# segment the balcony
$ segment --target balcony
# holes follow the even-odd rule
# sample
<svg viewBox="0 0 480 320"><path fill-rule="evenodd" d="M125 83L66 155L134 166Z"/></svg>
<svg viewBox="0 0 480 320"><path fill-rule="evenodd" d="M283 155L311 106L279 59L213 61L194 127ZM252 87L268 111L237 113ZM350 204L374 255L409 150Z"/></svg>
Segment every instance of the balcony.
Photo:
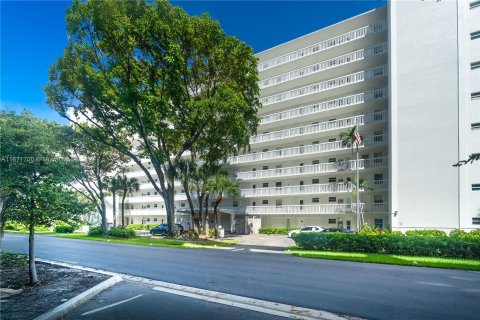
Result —
<svg viewBox="0 0 480 320"><path fill-rule="evenodd" d="M250 144L253 144L295 137L341 129L352 127L355 125L364 125L369 123L387 120L387 112L385 111L346 118L314 124L293 128L287 129L259 135L250 138Z"/></svg>
<svg viewBox="0 0 480 320"><path fill-rule="evenodd" d="M329 183L325 184L301 185L294 186L276 187L264 188L244 189L240 190L243 197L261 197L276 196L295 195L312 194L335 193L340 193L349 192L353 191L353 185L350 183Z"/></svg>
<svg viewBox="0 0 480 320"><path fill-rule="evenodd" d="M260 123L262 125L270 123L309 115L327 111L351 106L363 103L366 103L372 100L379 100L387 98L388 91L387 88L382 88L344 97L314 104L267 115L262 117Z"/></svg>
<svg viewBox="0 0 480 320"><path fill-rule="evenodd" d="M345 161L329 163L324 163L313 165L297 166L256 171L240 172L236 173L236 178L239 180L251 180L273 178L278 178L292 176L306 175L328 173L356 170L356 160L348 160L350 161ZM359 170L362 170L372 168L385 167L387 164L387 157L378 157L380 158L366 159L359 160Z"/></svg>
<svg viewBox="0 0 480 320"><path fill-rule="evenodd" d="M388 69L386 65L384 65L354 73L327 80L304 87L277 94L263 98L261 98L261 102L264 107L273 104L294 99L301 97L326 91L364 81L370 79L381 77L387 75Z"/></svg>
<svg viewBox="0 0 480 320"><path fill-rule="evenodd" d="M330 38L310 46L306 47L266 61L259 63L258 70L262 71L311 55L340 45L345 44L364 37L369 34L379 32L386 30L387 24L385 20L383 20L372 24L359 28L338 36Z"/></svg>
<svg viewBox="0 0 480 320"><path fill-rule="evenodd" d="M309 215L312 214L348 214L355 213L356 204L320 204L318 205L295 205L273 206L249 206L245 207L245 213L249 215L260 215L283 214ZM388 213L388 204L384 203L372 204L368 204L360 203L361 212L368 213L368 212L377 213Z"/></svg>
<svg viewBox="0 0 480 320"><path fill-rule="evenodd" d="M143 203L160 202L164 202L163 198L159 195L147 195L141 196L143 195L139 195L135 196L131 196L127 197L125 202L130 204L137 203ZM178 193L174 195L174 200L177 201L185 201L187 200L186 195L185 193Z"/></svg>
<svg viewBox="0 0 480 320"><path fill-rule="evenodd" d="M286 73L282 74L260 81L259 84L260 89L262 89L293 80L304 77L324 71L362 60L370 56L382 54L387 51L387 45L385 42L368 48L358 50L347 54L323 61Z"/></svg>
<svg viewBox="0 0 480 320"><path fill-rule="evenodd" d="M303 146L287 148L264 152L248 154L231 157L227 160L229 164L236 164L275 159L313 154L344 150L348 150L349 148L342 145L342 141L335 141L333 142L328 142ZM375 135L373 136L367 136L365 140L365 144L360 146L361 147L382 144L387 142L387 135Z"/></svg>

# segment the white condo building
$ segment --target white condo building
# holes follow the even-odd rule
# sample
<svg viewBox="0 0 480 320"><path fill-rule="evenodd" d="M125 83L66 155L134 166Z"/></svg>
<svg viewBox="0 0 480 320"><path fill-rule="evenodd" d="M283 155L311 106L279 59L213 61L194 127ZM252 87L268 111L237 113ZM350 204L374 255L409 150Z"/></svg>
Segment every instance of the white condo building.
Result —
<svg viewBox="0 0 480 320"><path fill-rule="evenodd" d="M360 191L360 208L367 224L399 230L433 228L446 230L479 228L480 222L480 162L458 167L451 166L473 153L480 153L480 1L412 1L390 1L387 5L314 32L257 54L260 82L262 107L260 111L261 121L257 136L251 137L251 152L229 158L228 167L241 189L241 198L224 200L220 225L228 231L255 232L259 226L282 227L298 227L308 225L356 229L356 200L350 179L355 179L356 167L369 188ZM127 198L126 222L150 224L166 222L166 214L162 198L155 191L142 171L132 163L127 174L140 180L140 190ZM338 134L357 125L365 143L359 148L359 162L351 147L342 145ZM189 205L179 183L175 195L177 221L185 225L190 225Z"/></svg>

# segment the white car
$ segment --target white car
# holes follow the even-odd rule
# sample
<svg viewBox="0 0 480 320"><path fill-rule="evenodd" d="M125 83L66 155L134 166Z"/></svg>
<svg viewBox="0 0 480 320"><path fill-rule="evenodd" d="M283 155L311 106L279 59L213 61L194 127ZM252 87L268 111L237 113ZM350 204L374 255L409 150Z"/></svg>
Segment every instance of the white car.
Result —
<svg viewBox="0 0 480 320"><path fill-rule="evenodd" d="M299 233L306 232L322 232L323 229L319 226L307 226L297 230L293 230L288 233L288 237L291 238L295 235Z"/></svg>

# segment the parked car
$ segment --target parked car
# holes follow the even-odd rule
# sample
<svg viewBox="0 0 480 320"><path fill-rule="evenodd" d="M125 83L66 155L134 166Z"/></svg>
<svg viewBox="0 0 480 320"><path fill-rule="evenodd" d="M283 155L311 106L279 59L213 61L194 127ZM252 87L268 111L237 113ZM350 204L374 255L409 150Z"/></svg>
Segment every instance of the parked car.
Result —
<svg viewBox="0 0 480 320"><path fill-rule="evenodd" d="M168 224L160 224L150 230L150 234L155 235L167 235ZM184 229L182 225L180 224L175 224L174 231L178 234L182 234Z"/></svg>
<svg viewBox="0 0 480 320"><path fill-rule="evenodd" d="M295 235L299 233L306 232L322 232L323 229L319 226L307 226L298 230L294 230L289 232L288 235L289 238L291 238Z"/></svg>
<svg viewBox="0 0 480 320"><path fill-rule="evenodd" d="M354 231L349 229L341 228L327 228L320 232L331 233L337 232L344 233L357 233Z"/></svg>

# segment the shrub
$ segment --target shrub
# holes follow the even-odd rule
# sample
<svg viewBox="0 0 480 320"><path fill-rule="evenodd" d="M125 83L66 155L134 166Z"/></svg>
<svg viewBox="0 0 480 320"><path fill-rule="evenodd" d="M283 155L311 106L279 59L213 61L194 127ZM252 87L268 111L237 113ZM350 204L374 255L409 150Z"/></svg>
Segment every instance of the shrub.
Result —
<svg viewBox="0 0 480 320"><path fill-rule="evenodd" d="M480 238L480 229L476 229L474 230L469 232L468 234L475 237Z"/></svg>
<svg viewBox="0 0 480 320"><path fill-rule="evenodd" d="M148 224L150 225L144 224L130 224L125 227L126 229L137 230L149 230L157 225L158 224Z"/></svg>
<svg viewBox="0 0 480 320"><path fill-rule="evenodd" d="M135 233L134 230L125 228L118 227L114 227L109 230L108 235L112 237L121 238L128 238L135 237Z"/></svg>
<svg viewBox="0 0 480 320"><path fill-rule="evenodd" d="M58 233L73 233L76 228L75 226L65 225L60 225L55 227L55 232Z"/></svg>
<svg viewBox="0 0 480 320"><path fill-rule="evenodd" d="M449 257L464 258L480 258L480 240L472 238L431 236L401 236L394 234L371 235L365 234L320 233L300 233L294 237L295 243L303 249L308 250L334 251L351 252L376 253L383 253L416 256L414 255L427 256Z"/></svg>
<svg viewBox="0 0 480 320"><path fill-rule="evenodd" d="M447 234L443 231L437 230L409 230L405 232L406 237L407 236L426 236L445 237L446 235Z"/></svg>
<svg viewBox="0 0 480 320"><path fill-rule="evenodd" d="M89 229L88 234L88 236L94 236L92 237L99 236L103 236L103 227L101 226L97 226L99 227L94 227Z"/></svg>
<svg viewBox="0 0 480 320"><path fill-rule="evenodd" d="M289 231L295 230L297 228L278 228L266 227L262 227L259 229L259 233L262 234L272 235L273 234L287 235Z"/></svg>
<svg viewBox="0 0 480 320"><path fill-rule="evenodd" d="M451 231L450 230L449 236L452 237L464 237L468 235L468 233L463 230L456 229Z"/></svg>
<svg viewBox="0 0 480 320"><path fill-rule="evenodd" d="M210 229L209 230L209 236L210 238L215 237L215 230L216 229L212 228Z"/></svg>

